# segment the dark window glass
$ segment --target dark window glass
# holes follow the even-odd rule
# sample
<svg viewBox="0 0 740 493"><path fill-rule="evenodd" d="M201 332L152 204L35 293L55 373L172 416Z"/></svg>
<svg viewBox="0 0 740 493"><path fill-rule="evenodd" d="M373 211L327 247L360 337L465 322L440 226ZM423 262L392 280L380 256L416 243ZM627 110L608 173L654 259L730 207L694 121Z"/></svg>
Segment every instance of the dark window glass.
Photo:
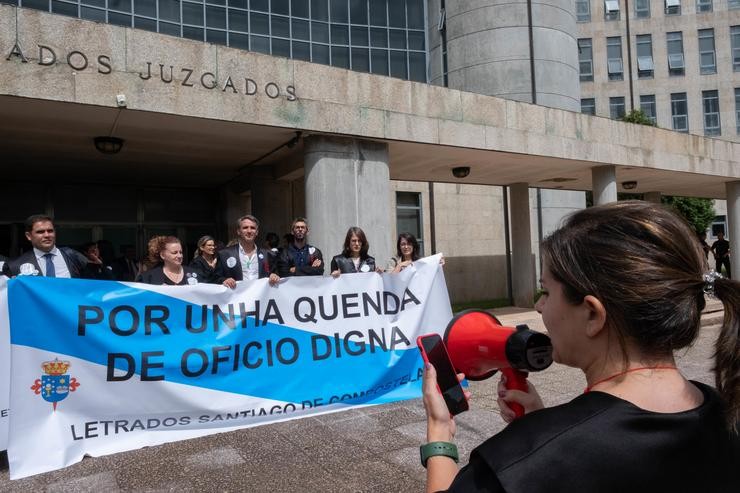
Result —
<svg viewBox="0 0 740 493"><path fill-rule="evenodd" d="M329 50L329 46L327 45L312 44L312 61L315 63L319 63L329 65L330 61Z"/></svg>
<svg viewBox="0 0 740 493"><path fill-rule="evenodd" d="M309 22L304 20L292 19L292 36L294 39L309 40Z"/></svg>
<svg viewBox="0 0 740 493"><path fill-rule="evenodd" d="M388 50L372 49L371 51L371 55L372 73L376 74L385 75L389 75L388 66Z"/></svg>
<svg viewBox="0 0 740 493"><path fill-rule="evenodd" d="M329 29L328 24L320 22L311 22L312 36L312 41L317 42L329 43Z"/></svg>
<svg viewBox="0 0 740 493"><path fill-rule="evenodd" d="M106 18L105 11L86 7L80 7L80 18L94 21L105 22Z"/></svg>
<svg viewBox="0 0 740 493"><path fill-rule="evenodd" d="M309 43L293 41L292 44L292 58L300 60L310 61L310 47Z"/></svg>
<svg viewBox="0 0 740 493"><path fill-rule="evenodd" d="M248 35L245 34L229 33L229 45L232 47L238 48L246 50L249 48L248 43Z"/></svg>
<svg viewBox="0 0 740 493"><path fill-rule="evenodd" d="M407 79L407 73L406 52L400 51L390 51L390 75L397 78Z"/></svg>
<svg viewBox="0 0 740 493"><path fill-rule="evenodd" d="M296 17L309 18L309 4L308 0L291 0L291 16Z"/></svg>
<svg viewBox="0 0 740 493"><path fill-rule="evenodd" d="M351 26L351 44L357 46L368 46L368 27Z"/></svg>
<svg viewBox="0 0 740 493"><path fill-rule="evenodd" d="M365 72L369 72L369 50L365 48L352 48L351 52L352 58L352 69L356 71Z"/></svg>
<svg viewBox="0 0 740 493"><path fill-rule="evenodd" d="M389 29L389 39L390 47L400 49L406 49L406 30Z"/></svg>
<svg viewBox="0 0 740 493"><path fill-rule="evenodd" d="M165 34L176 36L180 36L180 24L175 24L159 21L159 32Z"/></svg>
<svg viewBox="0 0 740 493"><path fill-rule="evenodd" d="M414 29L424 29L424 11L423 0L406 0L407 6L407 13L408 27Z"/></svg>
<svg viewBox="0 0 740 493"><path fill-rule="evenodd" d="M10 5L18 5L18 0L0 0L0 3L4 3Z"/></svg>
<svg viewBox="0 0 740 493"><path fill-rule="evenodd" d="M117 13L113 12L108 12L108 20L109 24L127 27L131 27L132 22L132 18L130 15Z"/></svg>
<svg viewBox="0 0 740 493"><path fill-rule="evenodd" d="M290 41L276 38L272 38L272 55L275 56L290 57Z"/></svg>
<svg viewBox="0 0 740 493"><path fill-rule="evenodd" d="M213 4L215 4L225 6L226 4L226 0L206 0L206 3Z"/></svg>
<svg viewBox="0 0 740 493"><path fill-rule="evenodd" d="M80 0L81 5L86 5L99 7L104 8L106 7L106 3L105 0ZM45 4L48 6L48 3Z"/></svg>
<svg viewBox="0 0 740 493"><path fill-rule="evenodd" d="M206 41L210 43L218 44L223 45L227 45L227 36L226 31L220 31L207 29L206 34Z"/></svg>
<svg viewBox="0 0 740 493"><path fill-rule="evenodd" d="M345 68L349 68L349 49L345 47L331 46L331 52L332 60L331 62L333 66L338 67Z"/></svg>
<svg viewBox="0 0 740 493"><path fill-rule="evenodd" d="M229 0L227 4L231 7L246 9L248 8L248 0Z"/></svg>
<svg viewBox="0 0 740 493"><path fill-rule="evenodd" d="M331 12L331 22L348 22L347 0L330 0Z"/></svg>
<svg viewBox="0 0 740 493"><path fill-rule="evenodd" d="M422 82L426 82L426 58L424 53L409 53L409 79L413 81Z"/></svg>
<svg viewBox="0 0 740 493"><path fill-rule="evenodd" d="M350 19L352 24L368 24L367 7L367 0L350 0Z"/></svg>
<svg viewBox="0 0 740 493"><path fill-rule="evenodd" d="M251 33L269 35L269 17L264 14L255 13L251 13L250 16Z"/></svg>
<svg viewBox="0 0 740 493"><path fill-rule="evenodd" d="M271 26L272 30L271 32L272 36L289 37L290 33L289 18L287 17L282 17L273 15L271 18Z"/></svg>
<svg viewBox="0 0 740 493"><path fill-rule="evenodd" d="M175 0L158 0L159 8L159 19L164 20L178 22L180 21L180 8L179 1Z"/></svg>
<svg viewBox="0 0 740 493"><path fill-rule="evenodd" d="M327 0L311 0L311 18L315 20L328 21L328 5Z"/></svg>
<svg viewBox="0 0 740 493"><path fill-rule="evenodd" d="M140 17L134 17L134 27L139 29L151 31L156 33L157 29L156 20L149 19Z"/></svg>
<svg viewBox="0 0 740 493"><path fill-rule="evenodd" d="M271 13L285 15L289 15L289 4L290 4L289 0L272 0L271 4L272 8Z"/></svg>
<svg viewBox="0 0 740 493"><path fill-rule="evenodd" d="M250 0L250 4L249 5L251 10L257 10L263 12L269 12L269 0Z"/></svg>
<svg viewBox="0 0 740 493"><path fill-rule="evenodd" d="M370 24L378 26L387 26L387 19L386 0L370 0Z"/></svg>
<svg viewBox="0 0 740 493"><path fill-rule="evenodd" d="M425 50L425 35L424 31L408 31L408 48L412 50L418 50L422 51Z"/></svg>
<svg viewBox="0 0 740 493"><path fill-rule="evenodd" d="M196 4L187 2L183 2L182 7L183 23L190 24L199 25L203 25L203 8L202 4Z"/></svg>
<svg viewBox="0 0 740 493"><path fill-rule="evenodd" d="M263 53L270 54L270 39L267 37L250 35L251 51Z"/></svg>
<svg viewBox="0 0 740 493"><path fill-rule="evenodd" d="M222 29L226 29L226 9L223 8L207 6L206 9L206 27Z"/></svg>
<svg viewBox="0 0 740 493"><path fill-rule="evenodd" d="M48 11L49 7L49 3L48 0L23 0L23 7L25 7L39 10Z"/></svg>
<svg viewBox="0 0 740 493"><path fill-rule="evenodd" d="M72 4L53 0L52 3L52 12L58 14L70 16L77 17L78 13L78 8L76 4ZM1 4L6 2L0 2ZM24 4L25 7L25 1Z"/></svg>
<svg viewBox="0 0 740 493"><path fill-rule="evenodd" d="M406 27L405 16L405 2L397 0L393 0L395 1L390 1L388 6L389 10L388 14L389 22L390 27L398 27L402 28Z"/></svg>
<svg viewBox="0 0 740 493"><path fill-rule="evenodd" d="M183 26L183 37L186 38L195 40L200 41L204 41L204 29L202 28L186 26Z"/></svg>
<svg viewBox="0 0 740 493"><path fill-rule="evenodd" d="M387 38L388 34L388 30L380 28L371 28L370 32L371 36L371 46L376 47L382 47L384 48L388 46L388 42Z"/></svg>
<svg viewBox="0 0 740 493"><path fill-rule="evenodd" d="M247 12L229 9L229 30L233 30L245 32L248 32L248 16Z"/></svg>
<svg viewBox="0 0 740 493"><path fill-rule="evenodd" d="M344 25L339 25L331 24L331 44L349 44L349 39L348 26Z"/></svg>
<svg viewBox="0 0 740 493"><path fill-rule="evenodd" d="M131 0L108 0L108 8L111 9L120 11L125 12L131 12Z"/></svg>
<svg viewBox="0 0 740 493"><path fill-rule="evenodd" d="M153 17L157 16L156 15L156 0L134 0L134 10L135 14Z"/></svg>

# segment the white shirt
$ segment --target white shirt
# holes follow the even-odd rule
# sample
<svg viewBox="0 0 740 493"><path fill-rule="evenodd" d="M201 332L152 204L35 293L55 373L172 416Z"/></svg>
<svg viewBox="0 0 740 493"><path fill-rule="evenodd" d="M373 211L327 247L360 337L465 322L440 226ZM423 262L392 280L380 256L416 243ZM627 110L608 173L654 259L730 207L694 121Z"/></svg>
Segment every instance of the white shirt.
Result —
<svg viewBox="0 0 740 493"><path fill-rule="evenodd" d="M255 247L254 253L251 256L246 253L241 244L239 244L239 257L242 268L243 280L254 280L259 278L259 274L258 255L259 249Z"/></svg>
<svg viewBox="0 0 740 493"><path fill-rule="evenodd" d="M66 263L59 249L55 246L50 252L53 256L52 261L55 271L55 277L60 278L71 278L71 275ZM46 276L46 252L33 248L41 274L41 275Z"/></svg>

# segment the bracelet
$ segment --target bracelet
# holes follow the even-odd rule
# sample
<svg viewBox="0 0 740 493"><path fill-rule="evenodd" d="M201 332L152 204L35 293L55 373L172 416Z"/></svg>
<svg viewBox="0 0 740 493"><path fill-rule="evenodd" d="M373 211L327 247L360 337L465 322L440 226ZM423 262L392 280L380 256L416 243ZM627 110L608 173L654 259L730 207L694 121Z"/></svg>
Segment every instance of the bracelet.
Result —
<svg viewBox="0 0 740 493"><path fill-rule="evenodd" d="M424 445L420 446L420 453L421 463L426 469L427 465L427 461L430 457L437 456L444 456L449 457L457 463L459 460L458 450L455 444L448 442L438 441L440 442L431 442Z"/></svg>

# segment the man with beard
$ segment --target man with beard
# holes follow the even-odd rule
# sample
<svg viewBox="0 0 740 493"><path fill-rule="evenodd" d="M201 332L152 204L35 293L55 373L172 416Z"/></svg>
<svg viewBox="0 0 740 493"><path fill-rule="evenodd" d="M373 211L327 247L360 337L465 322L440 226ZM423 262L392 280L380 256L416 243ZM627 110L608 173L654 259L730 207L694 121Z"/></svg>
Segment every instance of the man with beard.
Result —
<svg viewBox="0 0 740 493"><path fill-rule="evenodd" d="M317 248L307 243L307 237L309 233L309 228L305 218L299 217L294 220L292 224L291 231L293 238L293 242L281 252L278 258L278 272L281 277L296 276L304 276L323 275L324 269L322 252Z"/></svg>
<svg viewBox="0 0 740 493"><path fill-rule="evenodd" d="M218 252L219 260L215 275L216 281L234 290L237 281L246 280L251 280L268 277L270 285L275 285L280 279L275 272L273 256L269 250L259 248L255 242L259 231L259 222L257 218L251 215L245 215L237 220L237 232L238 242L234 245L224 248Z"/></svg>

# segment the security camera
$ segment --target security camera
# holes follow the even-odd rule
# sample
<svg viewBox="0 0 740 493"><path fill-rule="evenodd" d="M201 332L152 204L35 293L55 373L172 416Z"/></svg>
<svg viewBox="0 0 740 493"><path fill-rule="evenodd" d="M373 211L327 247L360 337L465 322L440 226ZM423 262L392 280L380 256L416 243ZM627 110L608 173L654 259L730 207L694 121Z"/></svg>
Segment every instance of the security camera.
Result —
<svg viewBox="0 0 740 493"><path fill-rule="evenodd" d="M460 166L452 168L452 173L454 177L459 178L463 178L467 177L470 173L470 167L468 166Z"/></svg>
<svg viewBox="0 0 740 493"><path fill-rule="evenodd" d="M127 107L127 104L126 97L124 94L120 94L116 96L116 103L119 108L123 108Z"/></svg>

